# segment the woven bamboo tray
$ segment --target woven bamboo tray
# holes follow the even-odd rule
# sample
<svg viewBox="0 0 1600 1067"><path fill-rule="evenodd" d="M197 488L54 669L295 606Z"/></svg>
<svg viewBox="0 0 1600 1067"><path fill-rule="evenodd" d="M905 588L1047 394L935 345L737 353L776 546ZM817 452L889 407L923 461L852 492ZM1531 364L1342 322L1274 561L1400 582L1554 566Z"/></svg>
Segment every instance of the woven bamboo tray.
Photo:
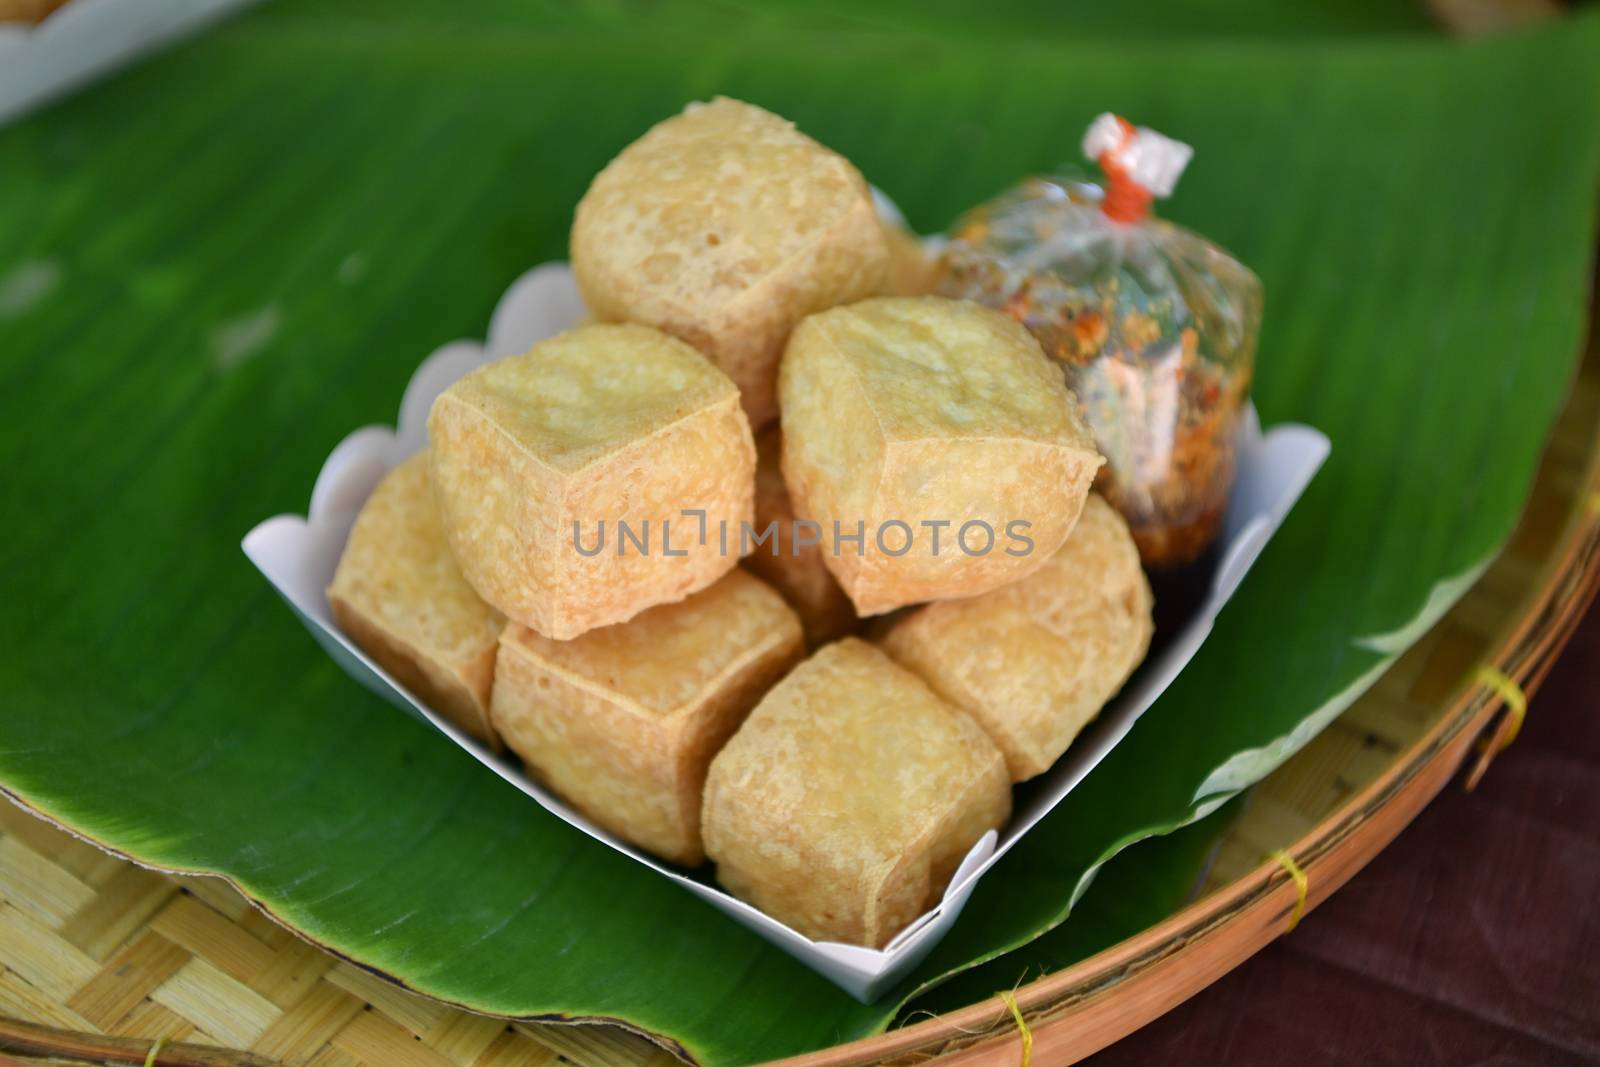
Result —
<svg viewBox="0 0 1600 1067"><path fill-rule="evenodd" d="M1208 883L1196 902L1138 936L1016 991L1038 1063L1063 1064L1085 1057L1176 1005L1285 932L1298 905L1297 885L1283 866L1262 856L1286 848L1308 878L1307 908L1316 906L1373 857L1454 777L1469 786L1515 730L1499 690L1476 679L1477 668L1494 666L1530 694L1537 687L1600 583L1600 350L1591 347L1549 446L1520 525L1500 558L1445 618L1332 726L1261 785L1221 846ZM166 1041L152 1062L169 1066L283 1063L319 1067L505 1067L571 1062L594 1067L664 1066L677 1061L645 1038L613 1026L536 1024L475 1016L409 992L300 940L261 914L221 879L164 875L126 863L9 805L0 804L0 1067L14 1063L6 1053L79 1062L144 1064L153 1040ZM1007 1005L997 998L879 1036L788 1061L794 1067L920 1062L934 1056L953 1065L1014 1065L1021 1040Z"/></svg>

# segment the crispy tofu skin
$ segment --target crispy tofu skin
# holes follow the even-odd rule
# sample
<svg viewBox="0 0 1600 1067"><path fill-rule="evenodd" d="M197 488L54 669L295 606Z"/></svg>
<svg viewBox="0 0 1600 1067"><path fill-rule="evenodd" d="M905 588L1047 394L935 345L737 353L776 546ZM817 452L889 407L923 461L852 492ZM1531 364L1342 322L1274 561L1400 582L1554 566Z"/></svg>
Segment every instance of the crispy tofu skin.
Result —
<svg viewBox="0 0 1600 1067"><path fill-rule="evenodd" d="M1003 751L1012 780L1022 781L1048 769L1143 661L1152 638L1152 595L1126 522L1100 496L1090 495L1072 535L1044 567L1024 581L975 598L927 605L896 621L881 643L892 657L919 675L943 699L969 713Z"/></svg>
<svg viewBox="0 0 1600 1067"><path fill-rule="evenodd" d="M768 688L805 654L800 622L775 591L737 568L711 587L679 603L651 608L628 622L592 630L571 641L553 641L514 623L503 634L492 705L493 720L510 748L543 780L586 816L614 834L666 859L689 866L701 864L700 805L708 763Z"/></svg>
<svg viewBox="0 0 1600 1067"><path fill-rule="evenodd" d="M977 726L872 645L850 637L819 650L769 692L711 764L702 818L706 852L717 864L717 877L730 891L814 939L880 947L937 901L961 860L981 836L1009 818L1011 798L1003 757Z"/></svg>
<svg viewBox="0 0 1600 1067"><path fill-rule="evenodd" d="M576 329L534 346L528 353L488 364L454 384L436 399L429 418L433 486L451 546L470 585L508 617L549 637L566 640L599 626L619 623L654 605L677 601L711 584L737 564L737 552L720 552L716 537L699 538L699 520L682 515L683 509L701 509L711 530L723 521L735 528L752 517L754 444L733 383L690 346L652 329L634 325L596 325ZM623 537L624 522L636 540L644 532L646 545Z"/></svg>
<svg viewBox="0 0 1600 1067"><path fill-rule="evenodd" d="M815 648L855 630L860 622L850 602L824 563L821 544L805 544L795 538L794 514L780 468L781 433L777 426L770 426L756 438L758 460L755 487L755 526L758 534L770 527L775 532L770 540L753 547L743 565L778 590L798 614L805 629L808 646Z"/></svg>
<svg viewBox="0 0 1600 1067"><path fill-rule="evenodd" d="M474 737L500 747L488 715L499 634L505 619L476 594L461 574L449 550L430 490L427 453L418 453L394 469L376 487L356 519L327 594L337 625L377 662L428 705Z"/></svg>
<svg viewBox="0 0 1600 1067"><path fill-rule="evenodd" d="M751 424L758 429L776 415L775 380L784 342L796 322L809 313L879 293L888 267L888 250L864 179L848 161L800 133L790 122L752 105L720 97L708 103L693 103L628 146L596 177L577 208L569 246L576 278L588 307L602 321L631 321L657 327L698 347L739 385Z"/></svg>
<svg viewBox="0 0 1600 1067"><path fill-rule="evenodd" d="M864 540L823 557L861 616L880 614L915 602L977 595L1019 579L1043 566L1069 534L1101 462L1073 397L1030 333L1007 316L970 302L921 297L875 299L813 315L799 324L788 345L780 376L784 437L782 469L797 514L820 523L826 535L865 533Z"/></svg>

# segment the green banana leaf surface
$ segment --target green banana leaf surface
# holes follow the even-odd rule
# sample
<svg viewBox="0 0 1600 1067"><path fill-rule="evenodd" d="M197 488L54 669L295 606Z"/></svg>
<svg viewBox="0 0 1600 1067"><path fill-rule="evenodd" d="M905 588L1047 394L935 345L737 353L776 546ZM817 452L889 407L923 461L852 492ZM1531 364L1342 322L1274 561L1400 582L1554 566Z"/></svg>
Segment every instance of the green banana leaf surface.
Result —
<svg viewBox="0 0 1600 1067"><path fill-rule="evenodd" d="M288 0L263 7L0 132L0 730L0 787L83 834L152 865L221 873L301 932L413 988L487 1013L624 1020L704 1063L739 1064L813 1049L881 1030L932 984L1055 928L1106 860L1130 844L1189 824L1265 774L1343 708L1473 580L1510 532L1581 347L1600 170L1600 19L1579 18L1491 41L1444 41L1396 24L1386 37L1099 35L970 31L950 4L936 32L901 35L827 16L741 15L734 32L612 33L597 15L552 25L370 2L339 10ZM1196 145L1197 157L1164 214L1214 238L1259 271L1268 292L1255 395L1264 422L1306 421L1332 438L1332 457L1226 610L1200 656L1119 747L983 881L951 934L897 991L865 1006L651 872L552 818L445 740L358 687L327 659L239 552L239 537L265 516L303 511L322 458L355 426L389 421L420 358L449 339L482 336L497 297L529 265L563 257L572 208L596 170L651 123L715 92L772 107L850 158L926 232L1027 174L1070 160L1089 118L1110 108ZM1194 875L1180 848L1145 866L1144 922ZM1056 962L1131 922L1090 907Z"/></svg>
<svg viewBox="0 0 1600 1067"><path fill-rule="evenodd" d="M1121 852L1105 863L1066 921L1022 945L983 964L963 970L914 1000L898 1021L907 1024L988 999L1000 990L1010 990L1094 956L1172 915L1200 894L1222 840L1248 803L1249 791L1210 814L1178 829ZM1011 1023L1009 1014L1001 1007L994 1018L1003 1025Z"/></svg>

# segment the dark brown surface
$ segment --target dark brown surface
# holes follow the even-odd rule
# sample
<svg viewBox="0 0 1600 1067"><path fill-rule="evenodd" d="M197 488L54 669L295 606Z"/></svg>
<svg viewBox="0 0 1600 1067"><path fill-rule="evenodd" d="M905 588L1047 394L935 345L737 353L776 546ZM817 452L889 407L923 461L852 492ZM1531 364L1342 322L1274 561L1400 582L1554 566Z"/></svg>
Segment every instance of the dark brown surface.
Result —
<svg viewBox="0 0 1600 1067"><path fill-rule="evenodd" d="M1290 934L1170 1014L1087 1061L1095 1067L1175 1063L1214 1064L1581 1064L1600 1063L1600 610L1591 610L1534 701L1522 733L1472 794L1453 784L1379 857Z"/></svg>

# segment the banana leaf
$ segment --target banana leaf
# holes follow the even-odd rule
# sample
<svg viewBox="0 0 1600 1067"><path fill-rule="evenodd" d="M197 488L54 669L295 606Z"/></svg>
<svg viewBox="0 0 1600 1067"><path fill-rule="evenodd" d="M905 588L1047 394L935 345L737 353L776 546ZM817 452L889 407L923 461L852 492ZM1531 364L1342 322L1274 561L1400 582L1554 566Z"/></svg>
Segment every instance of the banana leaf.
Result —
<svg viewBox="0 0 1600 1067"><path fill-rule="evenodd" d="M1019 40L1046 37L1192 37L1196 36L1299 37L1359 34L1437 34L1428 3L1390 0L1304 0L1290 5L1271 0L1217 0L1201 6L1182 0L1148 0L1136 5L1107 4L1100 0L1010 0L1000 5L980 5L961 0L709 0L608 0L578 4L567 0L480 0L469 6L453 8L445 17L451 23L501 27L509 31L574 32L703 38L704 34L891 34L901 37L969 40L975 37ZM348 0L340 5L340 19L368 17L415 22L441 19L440 6L427 0Z"/></svg>
<svg viewBox="0 0 1600 1067"><path fill-rule="evenodd" d="M1188 824L1269 770L1358 694L1477 574L1511 530L1580 345L1600 170L1600 22L1591 16L1491 42L1443 42L1419 35L1160 39L969 33L962 18L912 38L809 21L738 19L739 33L611 33L580 20L547 30L511 19L359 4L349 11L277 2L0 133L0 500L0 788L81 833L151 865L221 873L305 935L419 990L478 1010L530 1017L620 1019L707 1063L738 1064L814 1048L882 1029L917 991L1054 928L1107 859L1131 843ZM494 300L524 268L563 255L570 210L594 171L651 122L717 91L769 105L852 158L927 231L1019 177L1069 158L1089 117L1109 107L1196 144L1199 155L1165 213L1217 239L1258 270L1269 293L1255 396L1265 422L1307 421L1333 438L1333 456L1223 615L1202 654L1118 749L984 881L949 938L901 989L866 1007L656 876L551 818L451 745L356 686L325 658L238 552L238 537L264 516L302 509L321 458L354 426L391 420L416 361L445 340L482 335Z"/></svg>
<svg viewBox="0 0 1600 1067"><path fill-rule="evenodd" d="M1178 911L1199 894L1224 836L1249 802L1248 792L1199 820L1121 852L1105 863L1091 885L1073 907L1070 919L1020 946L981 965L965 969L912 1001L896 1022L912 1022L973 1004L1084 960L1138 934Z"/></svg>

